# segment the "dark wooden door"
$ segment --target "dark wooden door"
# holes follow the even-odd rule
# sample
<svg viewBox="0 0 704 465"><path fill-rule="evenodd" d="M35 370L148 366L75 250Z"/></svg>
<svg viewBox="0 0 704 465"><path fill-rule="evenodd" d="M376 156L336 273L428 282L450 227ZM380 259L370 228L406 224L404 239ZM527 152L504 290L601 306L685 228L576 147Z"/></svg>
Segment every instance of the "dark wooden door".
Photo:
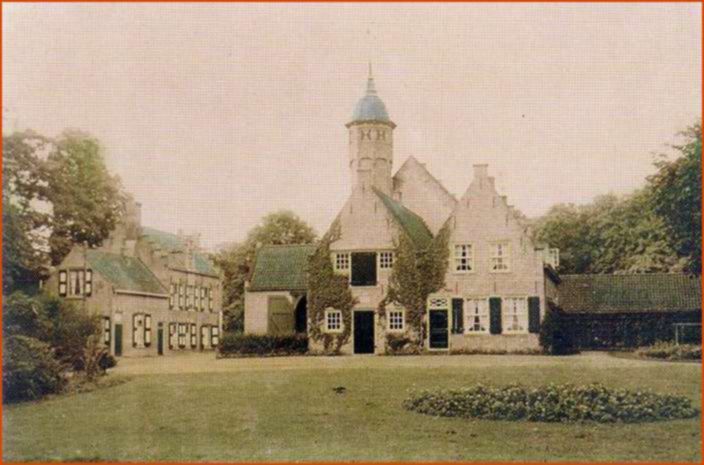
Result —
<svg viewBox="0 0 704 465"><path fill-rule="evenodd" d="M432 349L448 349L448 314L447 310L429 310L429 347Z"/></svg>
<svg viewBox="0 0 704 465"><path fill-rule="evenodd" d="M354 354L369 354L374 353L374 311L358 311L354 313Z"/></svg>
<svg viewBox="0 0 704 465"><path fill-rule="evenodd" d="M114 329L115 333L115 356L121 356L122 354L123 329L123 328L122 324L116 324Z"/></svg>
<svg viewBox="0 0 704 465"><path fill-rule="evenodd" d="M163 327L159 327L157 333L157 343L158 355L163 355L164 350L163 349L164 345L163 344Z"/></svg>

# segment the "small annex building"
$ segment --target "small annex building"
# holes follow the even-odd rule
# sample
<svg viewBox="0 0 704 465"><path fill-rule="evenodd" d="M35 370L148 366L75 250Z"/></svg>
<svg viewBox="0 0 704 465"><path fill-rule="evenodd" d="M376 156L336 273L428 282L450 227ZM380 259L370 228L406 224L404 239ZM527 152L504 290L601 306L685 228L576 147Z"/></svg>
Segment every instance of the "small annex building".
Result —
<svg viewBox="0 0 704 465"><path fill-rule="evenodd" d="M221 299L222 295L220 275L205 253L200 250L198 237L169 233L141 225L141 205L129 198L125 214L121 222L99 248L86 248L76 245L54 270L43 286L49 292L102 317L103 341L114 356L148 356L167 355L185 351L212 350L218 345L222 327Z"/></svg>

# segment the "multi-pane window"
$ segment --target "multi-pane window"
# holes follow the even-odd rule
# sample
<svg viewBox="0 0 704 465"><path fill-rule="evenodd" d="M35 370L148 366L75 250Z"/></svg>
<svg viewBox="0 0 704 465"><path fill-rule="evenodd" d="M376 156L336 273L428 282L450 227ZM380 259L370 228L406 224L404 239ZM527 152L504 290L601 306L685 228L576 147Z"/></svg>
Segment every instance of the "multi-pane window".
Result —
<svg viewBox="0 0 704 465"><path fill-rule="evenodd" d="M207 290L205 287L201 287L200 290L200 310L203 311L206 309L206 296Z"/></svg>
<svg viewBox="0 0 704 465"><path fill-rule="evenodd" d="M388 313L388 327L390 331L404 331L404 311L396 309L397 310L390 310Z"/></svg>
<svg viewBox="0 0 704 465"><path fill-rule="evenodd" d="M326 330L328 332L338 332L342 331L342 312L338 310L327 310L325 314Z"/></svg>
<svg viewBox="0 0 704 465"><path fill-rule="evenodd" d="M211 343L213 347L217 346L219 343L219 327L217 326L211 326Z"/></svg>
<svg viewBox="0 0 704 465"><path fill-rule="evenodd" d="M68 296L73 297L91 296L92 291L92 270L76 269L64 270L59 271L59 296L64 297Z"/></svg>
<svg viewBox="0 0 704 465"><path fill-rule="evenodd" d="M179 290L179 299L178 297L179 305L179 309L183 310L185 301L185 286L182 284L180 282L178 286Z"/></svg>
<svg viewBox="0 0 704 465"><path fill-rule="evenodd" d="M212 312L214 310L213 299L213 289L212 284L211 286L208 290L208 304L209 310Z"/></svg>
<svg viewBox="0 0 704 465"><path fill-rule="evenodd" d="M145 315L144 318L144 343L145 347L149 347L151 344L151 332L152 328L151 321L151 315Z"/></svg>
<svg viewBox="0 0 704 465"><path fill-rule="evenodd" d="M188 285L186 289L186 304L187 310L191 309L193 305L193 286L189 285Z"/></svg>
<svg viewBox="0 0 704 465"><path fill-rule="evenodd" d="M456 244L454 251L454 259L455 271L462 272L466 272L474 270L474 264L473 249L472 244Z"/></svg>
<svg viewBox="0 0 704 465"><path fill-rule="evenodd" d="M110 347L111 337L111 322L110 317L104 317L103 320L103 340L104 344L108 347Z"/></svg>
<svg viewBox="0 0 704 465"><path fill-rule="evenodd" d="M172 282L170 283L169 296L169 307L170 309L174 307L175 303L176 295L176 284Z"/></svg>
<svg viewBox="0 0 704 465"><path fill-rule="evenodd" d="M471 333L487 333L489 329L489 310L488 301L485 299L466 299L465 313L466 323L466 332Z"/></svg>
<svg viewBox="0 0 704 465"><path fill-rule="evenodd" d="M503 332L508 333L518 333L527 331L528 323L528 319L527 298L503 298L502 309L503 320L502 322Z"/></svg>
<svg viewBox="0 0 704 465"><path fill-rule="evenodd" d="M190 341L192 349L197 347L197 331L196 324L191 322L190 327Z"/></svg>
<svg viewBox="0 0 704 465"><path fill-rule="evenodd" d="M205 349L210 347L208 327L206 325L202 325L201 328L201 349Z"/></svg>
<svg viewBox="0 0 704 465"><path fill-rule="evenodd" d="M184 348L186 346L186 342L187 324L183 323L179 323L178 326L178 344L180 348Z"/></svg>
<svg viewBox="0 0 704 465"><path fill-rule="evenodd" d="M342 272L348 272L350 268L350 253L342 252L344 253L336 253L334 256L334 265L335 271Z"/></svg>
<svg viewBox="0 0 704 465"><path fill-rule="evenodd" d="M380 269L391 269L393 266L394 255L393 252L392 252L386 251L388 252L380 252L379 257L379 265Z"/></svg>
<svg viewBox="0 0 704 465"><path fill-rule="evenodd" d="M144 347L144 314L133 314L132 339L133 347L138 348Z"/></svg>
<svg viewBox="0 0 704 465"><path fill-rule="evenodd" d="M178 342L177 337L177 327L176 323L170 323L169 326L169 348L172 349L176 346Z"/></svg>
<svg viewBox="0 0 704 465"><path fill-rule="evenodd" d="M500 242L498 243L494 243L491 248L492 252L491 257L491 272L506 272L510 270L510 246L508 242Z"/></svg>

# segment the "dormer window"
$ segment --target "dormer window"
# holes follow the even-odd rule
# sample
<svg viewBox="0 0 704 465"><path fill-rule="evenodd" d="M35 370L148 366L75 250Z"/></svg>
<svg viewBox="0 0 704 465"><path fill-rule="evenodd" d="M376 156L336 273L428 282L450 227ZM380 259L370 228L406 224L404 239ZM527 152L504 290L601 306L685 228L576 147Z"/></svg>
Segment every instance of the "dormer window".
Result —
<svg viewBox="0 0 704 465"><path fill-rule="evenodd" d="M59 295L62 297L79 297L90 296L92 293L92 270L80 269L71 269L67 270L59 270Z"/></svg>

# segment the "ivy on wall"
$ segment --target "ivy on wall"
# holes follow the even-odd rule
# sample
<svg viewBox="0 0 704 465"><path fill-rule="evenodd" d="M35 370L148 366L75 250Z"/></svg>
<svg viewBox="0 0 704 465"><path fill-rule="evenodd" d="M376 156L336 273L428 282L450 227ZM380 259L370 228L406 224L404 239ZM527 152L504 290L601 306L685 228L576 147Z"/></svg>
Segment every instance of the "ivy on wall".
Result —
<svg viewBox="0 0 704 465"><path fill-rule="evenodd" d="M380 302L378 310L380 318L385 319L387 305L396 305L404 308L406 312L407 333L413 342L421 349L426 336L423 322L426 311L426 303L429 295L443 288L445 284L445 277L448 266L449 252L448 248L450 232L449 220L441 229L433 240L424 247L417 246L404 231L400 230L396 241L394 265L389 280L388 290L384 299Z"/></svg>
<svg viewBox="0 0 704 465"><path fill-rule="evenodd" d="M311 258L308 265L308 293L309 337L314 341L322 344L325 353L339 353L342 346L349 341L351 333L351 325L352 309L357 302L349 288L348 277L335 273L330 256L330 244L338 239L341 235L339 221L336 220L326 235L322 238L318 248ZM343 327L341 333L327 333L323 330L325 326L325 311L331 308L342 312Z"/></svg>

